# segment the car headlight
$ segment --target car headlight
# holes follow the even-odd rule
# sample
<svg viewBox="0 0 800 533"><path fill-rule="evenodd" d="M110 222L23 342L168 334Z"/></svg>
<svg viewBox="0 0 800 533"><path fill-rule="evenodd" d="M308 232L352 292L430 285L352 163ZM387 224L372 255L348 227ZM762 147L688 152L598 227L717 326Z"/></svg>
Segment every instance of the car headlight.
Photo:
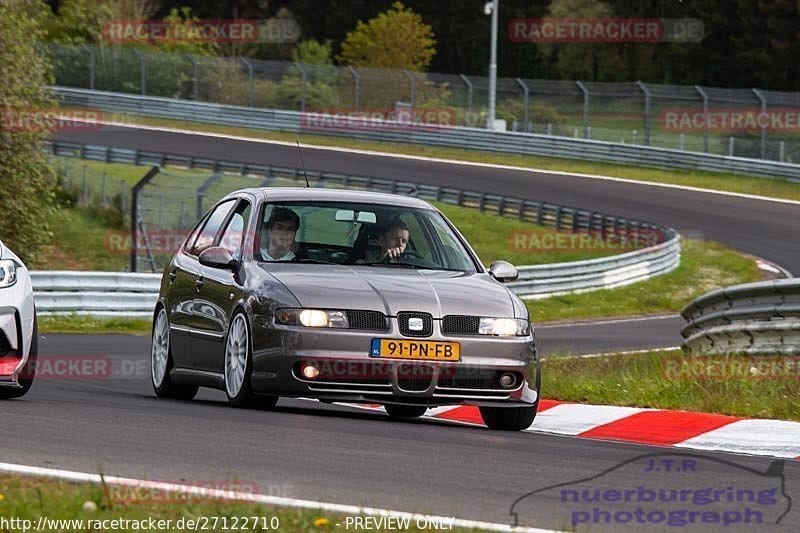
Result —
<svg viewBox="0 0 800 533"><path fill-rule="evenodd" d="M527 319L505 318L498 318L482 317L480 320L478 333L482 335L507 336L524 336L529 334L529 323Z"/></svg>
<svg viewBox="0 0 800 533"><path fill-rule="evenodd" d="M321 328L349 328L349 323L345 312L337 310L303 309L279 309L275 314L275 320L276 324Z"/></svg>
<svg viewBox="0 0 800 533"><path fill-rule="evenodd" d="M17 280L17 264L11 260L0 260L0 288L9 287L15 284Z"/></svg>

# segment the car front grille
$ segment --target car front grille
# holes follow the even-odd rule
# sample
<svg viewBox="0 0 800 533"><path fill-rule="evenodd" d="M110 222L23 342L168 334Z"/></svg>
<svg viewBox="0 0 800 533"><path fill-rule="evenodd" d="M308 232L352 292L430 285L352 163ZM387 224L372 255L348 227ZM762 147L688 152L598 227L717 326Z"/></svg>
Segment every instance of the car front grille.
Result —
<svg viewBox="0 0 800 533"><path fill-rule="evenodd" d="M446 335L460 334L469 335L476 335L479 333L480 317L476 316L460 315L448 315L442 318L442 333Z"/></svg>
<svg viewBox="0 0 800 533"><path fill-rule="evenodd" d="M434 372L432 367L423 365L400 365L397 369L397 378L398 388L405 391L414 392L419 392L427 390L430 387Z"/></svg>
<svg viewBox="0 0 800 533"><path fill-rule="evenodd" d="M416 312L398 312L397 317L400 333L405 336L416 337L427 337L432 335L433 331L433 322L432 315L428 313ZM412 329L411 325L419 322L421 320L421 329Z"/></svg>
<svg viewBox="0 0 800 533"><path fill-rule="evenodd" d="M389 328L388 320L384 313L377 311L355 310L348 310L346 313L350 329L376 331L387 331Z"/></svg>

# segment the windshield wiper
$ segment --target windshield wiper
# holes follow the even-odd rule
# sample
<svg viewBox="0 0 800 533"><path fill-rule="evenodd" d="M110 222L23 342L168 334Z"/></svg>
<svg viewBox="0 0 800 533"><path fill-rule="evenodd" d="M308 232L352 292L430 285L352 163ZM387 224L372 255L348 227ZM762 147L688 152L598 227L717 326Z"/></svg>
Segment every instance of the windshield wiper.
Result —
<svg viewBox="0 0 800 533"><path fill-rule="evenodd" d="M335 265L339 265L342 263L337 263L318 259L310 258L296 258L293 260L287 262L294 263L305 263L324 264Z"/></svg>
<svg viewBox="0 0 800 533"><path fill-rule="evenodd" d="M358 265L371 266L393 267L404 268L420 269L429 270L450 270L445 268L437 267L425 266L412 263L402 262L374 262L370 263L364 263Z"/></svg>

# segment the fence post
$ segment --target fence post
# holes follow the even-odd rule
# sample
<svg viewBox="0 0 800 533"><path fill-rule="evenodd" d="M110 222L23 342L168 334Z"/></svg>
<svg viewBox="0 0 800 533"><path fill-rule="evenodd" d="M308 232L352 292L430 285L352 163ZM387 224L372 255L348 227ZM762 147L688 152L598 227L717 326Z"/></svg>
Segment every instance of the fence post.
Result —
<svg viewBox="0 0 800 533"><path fill-rule="evenodd" d="M576 81L577 86L579 87L583 94L583 106L584 138L588 139L590 138L589 127L589 92L588 90L582 81Z"/></svg>
<svg viewBox="0 0 800 533"><path fill-rule="evenodd" d="M404 69L403 72L409 81L410 85L410 97L411 105L412 111L415 107L416 93L416 81L412 73ZM412 117L412 123L413 121L413 115Z"/></svg>
<svg viewBox="0 0 800 533"><path fill-rule="evenodd" d="M146 64L144 55L138 50L134 49L133 51L135 55L139 58L140 64L140 86L142 95L146 95Z"/></svg>
<svg viewBox="0 0 800 533"><path fill-rule="evenodd" d="M108 200L107 196L108 192L108 175L104 172L102 175L102 203L103 207L108 207Z"/></svg>
<svg viewBox="0 0 800 533"><path fill-rule="evenodd" d="M353 66L347 66L354 79L354 111L358 112L360 108L360 76L357 71Z"/></svg>
<svg viewBox="0 0 800 533"><path fill-rule="evenodd" d="M520 86L523 90L524 108L523 120L525 125L524 129L525 133L530 131L529 124L529 89L528 87L521 78L516 78L516 81Z"/></svg>
<svg viewBox="0 0 800 533"><path fill-rule="evenodd" d="M729 151L729 156L733 156L734 154L734 146L735 140L733 136L729 137L729 148L728 153Z"/></svg>
<svg viewBox="0 0 800 533"><path fill-rule="evenodd" d="M307 76L306 71L299 62L293 62L294 66L297 68L301 75L301 81L302 85L301 90L301 112L305 111L306 104L307 86Z"/></svg>
<svg viewBox="0 0 800 533"><path fill-rule="evenodd" d="M89 88L94 91L95 88L95 54L93 49L87 45L83 43L83 48L88 52L89 56Z"/></svg>
<svg viewBox="0 0 800 533"><path fill-rule="evenodd" d="M254 105L254 83L253 66L246 58L242 57L240 58L248 69L248 106L253 107Z"/></svg>
<svg viewBox="0 0 800 533"><path fill-rule="evenodd" d="M473 127L472 116L473 88L473 85L465 74L460 74L461 79L462 79L467 87L467 102L468 106L467 110L467 114L465 122L467 127Z"/></svg>
<svg viewBox="0 0 800 533"><path fill-rule="evenodd" d="M130 267L131 272L137 272L137 240L138 236L137 223L137 216L139 208L139 193L144 186L148 184L159 171L159 166L153 166L134 186L132 190L131 211L131 240Z"/></svg>
<svg viewBox="0 0 800 533"><path fill-rule="evenodd" d="M82 172L82 196L84 205L88 205L89 201L89 195L88 172L88 166L84 165Z"/></svg>
<svg viewBox="0 0 800 533"><path fill-rule="evenodd" d="M644 144L648 146L650 145L650 115L651 93L641 81L637 81L636 85L641 89L645 96L644 126Z"/></svg>
<svg viewBox="0 0 800 533"><path fill-rule="evenodd" d="M200 220L202 217L204 212L204 208L203 204L205 195L209 189L223 174L215 173L210 176L206 180L196 191L196 210L197 220Z"/></svg>
<svg viewBox="0 0 800 533"><path fill-rule="evenodd" d="M761 120L761 130L760 147L761 159L766 159L766 128L765 121ZM752 91L756 96L759 100L761 105L761 111L762 115L765 115L767 111L767 100L761 91L757 89L753 88Z"/></svg>
<svg viewBox="0 0 800 533"><path fill-rule="evenodd" d="M193 85L192 94L194 100L199 100L199 93L198 70L198 62L196 57L192 54L186 54L192 64L192 81Z"/></svg>
<svg viewBox="0 0 800 533"><path fill-rule="evenodd" d="M694 87L696 91L700 94L703 103L704 123L703 131L704 145L704 152L709 153L708 123L708 97L706 93L699 85L695 85Z"/></svg>

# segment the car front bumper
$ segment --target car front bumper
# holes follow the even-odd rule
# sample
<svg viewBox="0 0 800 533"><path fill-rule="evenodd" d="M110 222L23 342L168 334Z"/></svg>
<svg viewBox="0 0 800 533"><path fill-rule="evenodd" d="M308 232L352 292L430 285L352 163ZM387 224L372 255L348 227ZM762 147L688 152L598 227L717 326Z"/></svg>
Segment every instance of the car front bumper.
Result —
<svg viewBox="0 0 800 533"><path fill-rule="evenodd" d="M9 287L0 288L0 387L18 387L18 373L28 360L32 341L34 317L34 302L30 276L25 268L17 268L17 274L18 278L15 284Z"/></svg>
<svg viewBox="0 0 800 533"><path fill-rule="evenodd" d="M390 319L391 331L383 332L274 326L271 317L256 315L252 317L253 347L253 367L252 384L255 392L297 397L311 397L323 400L386 403L435 406L440 405L531 406L538 400L539 362L532 336L507 338L468 336L442 336L435 327L434 335L418 340L460 342L462 358L457 362L376 358L369 355L373 338L410 339L399 334L395 320ZM303 377L301 367L309 364L317 367L321 375L312 379ZM499 380L505 373L514 377L513 385L503 386Z"/></svg>

